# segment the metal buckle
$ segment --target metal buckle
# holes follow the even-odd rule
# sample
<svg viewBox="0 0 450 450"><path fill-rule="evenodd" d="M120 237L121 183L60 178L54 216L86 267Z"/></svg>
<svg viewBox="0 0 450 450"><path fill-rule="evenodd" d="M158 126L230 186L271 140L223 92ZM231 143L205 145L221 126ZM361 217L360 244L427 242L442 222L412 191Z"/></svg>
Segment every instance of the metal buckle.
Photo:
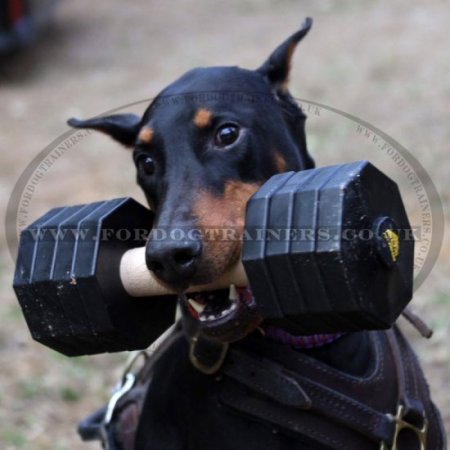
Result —
<svg viewBox="0 0 450 450"><path fill-rule="evenodd" d="M409 429L413 431L416 435L420 446L418 450L426 450L426 437L428 426L428 422L424 416L422 429L405 421L404 418L405 409L403 405L398 405L397 412L395 418L392 414L387 414L390 420L395 421L395 429L392 444L393 445L389 446L384 442L381 443L380 450L398 450L398 441L400 432L405 429Z"/></svg>

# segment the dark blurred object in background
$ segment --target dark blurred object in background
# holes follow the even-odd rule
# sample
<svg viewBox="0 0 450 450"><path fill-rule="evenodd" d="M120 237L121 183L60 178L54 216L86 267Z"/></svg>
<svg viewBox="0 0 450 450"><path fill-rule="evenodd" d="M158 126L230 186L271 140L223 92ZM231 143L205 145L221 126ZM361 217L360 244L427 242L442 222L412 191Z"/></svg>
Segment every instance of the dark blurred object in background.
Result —
<svg viewBox="0 0 450 450"><path fill-rule="evenodd" d="M54 7L58 0L0 0L0 54L6 54L18 49L22 48L33 43L41 31L48 23Z"/></svg>

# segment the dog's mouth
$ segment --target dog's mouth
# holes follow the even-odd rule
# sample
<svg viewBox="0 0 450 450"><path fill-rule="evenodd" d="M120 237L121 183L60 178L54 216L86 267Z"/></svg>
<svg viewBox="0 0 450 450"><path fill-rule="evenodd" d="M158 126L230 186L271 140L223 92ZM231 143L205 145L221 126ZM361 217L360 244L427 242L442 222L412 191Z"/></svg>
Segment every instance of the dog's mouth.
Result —
<svg viewBox="0 0 450 450"><path fill-rule="evenodd" d="M181 299L192 318L198 322L199 330L207 337L214 340L222 342L232 342L240 339L252 331L260 324L261 320L260 314L257 310L255 300L250 289L237 287L230 285L228 289L204 292L184 294Z"/></svg>

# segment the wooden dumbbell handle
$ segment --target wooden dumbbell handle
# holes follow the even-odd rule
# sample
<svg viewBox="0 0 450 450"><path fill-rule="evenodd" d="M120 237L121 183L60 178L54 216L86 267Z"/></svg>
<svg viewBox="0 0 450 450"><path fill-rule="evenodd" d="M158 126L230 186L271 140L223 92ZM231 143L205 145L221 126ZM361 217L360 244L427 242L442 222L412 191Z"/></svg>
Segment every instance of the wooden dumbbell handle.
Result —
<svg viewBox="0 0 450 450"><path fill-rule="evenodd" d="M129 250L123 255L120 265L120 275L122 283L127 293L134 297L138 297L157 296L174 294L175 292L161 283L151 271L149 271L145 263L145 247L142 247ZM190 287L186 292L196 292L226 288L231 284L238 286L248 286L248 280L242 263L240 261L221 277L210 284Z"/></svg>

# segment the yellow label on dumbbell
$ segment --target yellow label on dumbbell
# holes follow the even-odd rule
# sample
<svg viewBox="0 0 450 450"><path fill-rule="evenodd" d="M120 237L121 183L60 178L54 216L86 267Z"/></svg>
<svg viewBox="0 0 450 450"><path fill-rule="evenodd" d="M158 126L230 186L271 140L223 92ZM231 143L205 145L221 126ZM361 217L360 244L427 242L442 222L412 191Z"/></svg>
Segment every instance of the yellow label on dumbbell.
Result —
<svg viewBox="0 0 450 450"><path fill-rule="evenodd" d="M399 255L399 245L400 243L398 234L393 231L394 230L388 229L383 232L383 236L388 246L393 262L397 262L396 261Z"/></svg>

